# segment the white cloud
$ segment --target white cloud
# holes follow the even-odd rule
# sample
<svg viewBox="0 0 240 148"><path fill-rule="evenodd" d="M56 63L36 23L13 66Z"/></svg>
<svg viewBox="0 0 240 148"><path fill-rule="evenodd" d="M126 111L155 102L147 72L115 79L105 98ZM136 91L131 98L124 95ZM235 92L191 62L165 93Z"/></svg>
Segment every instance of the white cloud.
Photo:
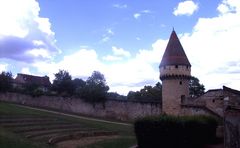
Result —
<svg viewBox="0 0 240 148"><path fill-rule="evenodd" d="M104 56L103 59L103 60L108 61L119 61L123 59L124 58L112 55L106 55L108 56Z"/></svg>
<svg viewBox="0 0 240 148"><path fill-rule="evenodd" d="M107 29L107 33L111 35L114 35L114 31L113 33L112 29Z"/></svg>
<svg viewBox="0 0 240 148"><path fill-rule="evenodd" d="M97 52L96 54L95 50L89 49L82 49L78 50L74 53L73 54L64 56L62 60L59 62L37 62L33 65L36 67L37 67L40 72L45 73L49 73L51 76L53 73L57 73L59 69L63 69L69 71L69 73L73 75L74 76L87 77L91 75L91 74L94 70L103 71L103 65L98 59Z"/></svg>
<svg viewBox="0 0 240 148"><path fill-rule="evenodd" d="M5 0L0 0L0 21L1 19L0 28L0 51L1 53L0 58L5 58L10 59L27 62L31 62L35 60L46 60L51 56L44 56L40 54L28 54L38 50L45 51L52 56L57 53L59 53L59 49L55 45L56 40L54 38L54 33L51 29L51 24L48 18L43 18L39 16L40 7L37 1L33 0L11 0L3 1Z"/></svg>
<svg viewBox="0 0 240 148"><path fill-rule="evenodd" d="M136 40L140 41L142 39L140 37L136 37Z"/></svg>
<svg viewBox="0 0 240 148"><path fill-rule="evenodd" d="M108 36L104 36L101 40L101 42L106 42L110 40L110 37Z"/></svg>
<svg viewBox="0 0 240 148"><path fill-rule="evenodd" d="M136 13L133 15L135 19L137 19L142 15L140 13Z"/></svg>
<svg viewBox="0 0 240 148"><path fill-rule="evenodd" d="M220 4L217 9L219 12L223 14L228 12L229 10L229 8L226 4L222 3L224 4Z"/></svg>
<svg viewBox="0 0 240 148"><path fill-rule="evenodd" d="M149 10L144 10L140 12L144 13L151 13L151 11Z"/></svg>
<svg viewBox="0 0 240 148"><path fill-rule="evenodd" d="M118 48L114 46L112 48L113 54L117 56L130 57L131 56L130 52L127 51L122 48Z"/></svg>
<svg viewBox="0 0 240 148"><path fill-rule="evenodd" d="M24 67L23 69L22 67L21 73L26 74L32 75L32 73L31 73L29 68L28 67Z"/></svg>
<svg viewBox="0 0 240 148"><path fill-rule="evenodd" d="M183 2L180 2L176 8L174 8L173 14L176 16L181 15L185 15L189 16L193 14L194 12L198 10L198 4L195 3L191 0L187 0Z"/></svg>
<svg viewBox="0 0 240 148"><path fill-rule="evenodd" d="M114 4L113 7L121 9L127 8L127 5L125 4L120 5L122 4Z"/></svg>
<svg viewBox="0 0 240 148"><path fill-rule="evenodd" d="M134 61L128 61L128 62L120 64L115 64L108 66L108 68L105 73L106 79L110 87L110 91L117 91L117 92L122 94L126 94L131 90L136 90L137 87L138 89L138 90L145 85L154 85L157 81L158 83L158 72L155 72L153 67L152 66L145 63L141 63ZM140 65L135 65L137 64L142 64ZM128 88L128 90L125 89Z"/></svg>
<svg viewBox="0 0 240 148"><path fill-rule="evenodd" d="M163 28L167 26L164 24L159 25Z"/></svg>
<svg viewBox="0 0 240 148"><path fill-rule="evenodd" d="M108 55L103 57L103 60L110 61L119 61L124 59L125 58L129 58L131 56L130 52L127 51L122 48L118 48L114 46L112 48L113 55Z"/></svg>
<svg viewBox="0 0 240 148"><path fill-rule="evenodd" d="M8 64L0 64L0 72L5 71L7 71Z"/></svg>
<svg viewBox="0 0 240 148"><path fill-rule="evenodd" d="M225 10L221 9L219 16L210 18L200 18L196 24L191 34L185 34L181 37L181 41L186 52L192 64L192 73L196 76L206 85L207 89L214 88L220 88L225 85L232 87L236 89L240 89L240 77L239 79L240 71L240 57L238 56L240 52L238 37L240 33L240 9L239 1L234 0L224 1L216 8L219 10L219 6L225 6L228 8Z"/></svg>
<svg viewBox="0 0 240 148"><path fill-rule="evenodd" d="M101 42L105 42L109 41L114 34L113 30L111 28L107 28L105 31L106 33L102 35L103 39L102 37Z"/></svg>
<svg viewBox="0 0 240 148"><path fill-rule="evenodd" d="M60 68L66 70L74 77L86 78L90 76L94 70L99 71L105 75L107 82L110 87L110 91L116 91L121 94L127 94L129 90L138 90L145 85L149 84L154 85L158 80L159 73L157 68L151 65L152 62L151 57L147 57L143 55L145 50L143 50L135 57L131 59L124 61L120 63L105 63L101 61L97 55L96 51L91 49L81 49L70 55L65 56L61 61L56 63L52 62L38 62L34 64L40 73L44 73L48 75L52 81L54 78L54 73L57 73ZM114 56L121 58L130 56L130 53L121 48L113 47L112 48ZM152 56L154 60L158 63L160 56L156 54L159 49L154 49L155 52L149 52L147 56Z"/></svg>
<svg viewBox="0 0 240 148"><path fill-rule="evenodd" d="M153 13L149 10L143 10L139 12L134 14L135 15L133 15L135 19L139 19L143 14L146 14Z"/></svg>
<svg viewBox="0 0 240 148"><path fill-rule="evenodd" d="M223 0L221 4L220 3L218 7L217 8L217 10L222 14L228 13L232 13L239 12L240 11L239 8L240 10L239 4L240 6L240 1L238 0Z"/></svg>
<svg viewBox="0 0 240 148"><path fill-rule="evenodd" d="M39 57L46 58L50 59L51 57L50 52L49 54L48 50L41 48L37 49L33 49L29 51L28 51L25 53L32 56L30 57Z"/></svg>

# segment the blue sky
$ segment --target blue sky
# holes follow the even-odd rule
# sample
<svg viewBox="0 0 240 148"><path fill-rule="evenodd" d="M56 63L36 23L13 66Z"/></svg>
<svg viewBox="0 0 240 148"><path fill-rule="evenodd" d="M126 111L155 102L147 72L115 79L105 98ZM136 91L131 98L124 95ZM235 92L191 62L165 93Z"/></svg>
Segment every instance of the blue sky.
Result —
<svg viewBox="0 0 240 148"><path fill-rule="evenodd" d="M147 1L143 0L134 1L124 0L53 0L7 0L9 1L0 0L0 71L10 71L15 75L18 73L24 73L36 75L48 75L52 80L59 69L64 69L70 72L73 77L86 78L95 70L102 72L105 76L111 91L115 91L121 94L126 94L131 90L138 90L145 85L153 85L159 81L159 71L158 67L169 37L173 27L177 33L188 57L192 65L192 74L200 79L207 89L220 88L224 85L240 90L240 47L237 39L240 33L240 0L181 0L162 1L156 0Z"/></svg>

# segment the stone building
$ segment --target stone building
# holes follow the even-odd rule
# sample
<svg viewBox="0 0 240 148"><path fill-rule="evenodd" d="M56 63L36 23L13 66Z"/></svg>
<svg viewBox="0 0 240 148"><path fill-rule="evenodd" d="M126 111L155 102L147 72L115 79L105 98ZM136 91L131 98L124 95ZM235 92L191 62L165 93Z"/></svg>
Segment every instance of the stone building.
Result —
<svg viewBox="0 0 240 148"><path fill-rule="evenodd" d="M240 107L240 91L235 90L225 87L223 87L223 90L226 92L227 96L228 97L224 98L224 147L227 148L239 148L240 146Z"/></svg>
<svg viewBox="0 0 240 148"><path fill-rule="evenodd" d="M185 98L189 97L189 81L191 77L191 65L187 57L179 40L175 31L173 30L171 34L170 38L163 56L159 67L160 71L160 78L162 81L162 112L169 114L178 115L181 111L181 103Z"/></svg>
<svg viewBox="0 0 240 148"><path fill-rule="evenodd" d="M25 85L29 85L33 84L38 86L39 88L40 89L45 92L46 91L50 88L51 84L49 80L49 77L47 76L35 76L31 75L23 74L18 73L16 78L14 79L13 84L15 88L21 88Z"/></svg>
<svg viewBox="0 0 240 148"><path fill-rule="evenodd" d="M191 77L191 65L177 36L176 32L173 30L170 36L170 38L163 56L159 67L160 73L160 78L162 81L162 113L174 115L196 115L205 114L217 117L223 119L224 115L224 111L225 109L224 104L229 104L233 105L234 103L235 108L240 108L240 91L229 88L225 86L221 89L215 89L209 90L201 96L197 98L191 98L189 95L189 81Z"/></svg>

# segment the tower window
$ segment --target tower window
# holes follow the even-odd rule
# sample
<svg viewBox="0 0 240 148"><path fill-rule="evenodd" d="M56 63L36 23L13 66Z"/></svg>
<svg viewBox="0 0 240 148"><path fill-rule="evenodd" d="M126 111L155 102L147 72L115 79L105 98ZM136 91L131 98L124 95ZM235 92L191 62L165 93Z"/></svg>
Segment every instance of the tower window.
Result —
<svg viewBox="0 0 240 148"><path fill-rule="evenodd" d="M179 84L182 85L182 81L180 81Z"/></svg>
<svg viewBox="0 0 240 148"><path fill-rule="evenodd" d="M162 67L165 69L166 69L166 66Z"/></svg>
<svg viewBox="0 0 240 148"><path fill-rule="evenodd" d="M181 103L184 103L185 99L185 95L181 95Z"/></svg>
<svg viewBox="0 0 240 148"><path fill-rule="evenodd" d="M175 68L178 68L178 65L175 65Z"/></svg>

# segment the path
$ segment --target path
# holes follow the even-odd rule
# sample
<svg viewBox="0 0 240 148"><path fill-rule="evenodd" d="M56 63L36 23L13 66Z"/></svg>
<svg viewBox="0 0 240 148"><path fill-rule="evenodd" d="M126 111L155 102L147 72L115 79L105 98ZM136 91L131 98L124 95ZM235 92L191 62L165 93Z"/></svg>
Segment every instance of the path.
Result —
<svg viewBox="0 0 240 148"><path fill-rule="evenodd" d="M77 115L67 114L69 113L64 113L56 111L46 110L48 109L43 109L32 107L21 105L17 104L17 106L30 109L41 111L46 112L52 113L56 114L61 115L72 117L82 119L93 121L108 123L122 125L129 126L133 126L132 124L128 123L117 122L104 120L102 119L97 119L89 117L85 117Z"/></svg>

